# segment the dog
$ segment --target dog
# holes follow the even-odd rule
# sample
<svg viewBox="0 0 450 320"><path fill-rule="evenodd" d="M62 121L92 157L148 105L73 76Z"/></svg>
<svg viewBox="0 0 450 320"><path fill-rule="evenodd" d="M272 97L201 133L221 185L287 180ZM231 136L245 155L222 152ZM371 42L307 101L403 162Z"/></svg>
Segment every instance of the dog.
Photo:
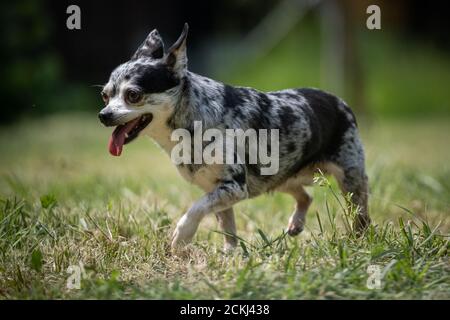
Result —
<svg viewBox="0 0 450 320"><path fill-rule="evenodd" d="M109 152L116 157L122 153L123 145L133 141L138 135L149 135L169 154L176 144L170 136L176 129L183 128L192 132L194 121L201 121L204 129L214 128L223 131L230 128L252 129L279 129L279 168L277 173L272 175L261 175L261 163L201 164L177 164L177 168L182 177L204 190L205 195L192 205L178 222L172 236L171 247L175 250L182 248L191 241L203 217L208 214L215 214L225 237L225 250L232 250L237 244L233 205L247 198L252 198L267 192L280 191L292 195L297 203L288 223L287 233L293 237L304 229L306 212L312 200L303 187L313 183L313 174L319 170L334 175L343 193L348 194L351 202L358 211L352 224L355 232L363 232L371 222L368 213L368 180L365 169L365 157L354 114L344 101L329 93L313 88L290 89L265 93L252 88L231 86L188 71L186 42L189 26L185 24L181 35L169 49L165 50L163 40L156 29L152 30L128 62L118 66L111 74L101 93L105 106L98 115L101 122L106 126L116 126L109 143Z"/></svg>

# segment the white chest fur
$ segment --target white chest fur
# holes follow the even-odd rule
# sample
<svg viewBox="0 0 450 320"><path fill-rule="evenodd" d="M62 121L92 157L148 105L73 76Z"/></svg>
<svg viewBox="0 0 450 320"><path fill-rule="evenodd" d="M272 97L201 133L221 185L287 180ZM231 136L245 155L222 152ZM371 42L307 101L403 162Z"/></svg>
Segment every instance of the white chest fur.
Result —
<svg viewBox="0 0 450 320"><path fill-rule="evenodd" d="M167 110L166 112L159 112L154 115L152 121L148 127L143 131L143 134L150 136L154 141L170 155L172 149L177 143L177 141L172 141L171 138L172 129L167 125L167 120L171 114L171 110Z"/></svg>
<svg viewBox="0 0 450 320"><path fill-rule="evenodd" d="M214 164L212 165L206 165L195 171L191 171L186 165L178 165L177 168L180 174L185 180L198 186L206 192L212 191L221 177L222 175L223 165ZM171 110L166 112L158 112L154 117L151 124L142 133L149 136L171 157L172 148L180 142L177 140L172 141L171 136L173 130L167 125L167 120L171 114Z"/></svg>

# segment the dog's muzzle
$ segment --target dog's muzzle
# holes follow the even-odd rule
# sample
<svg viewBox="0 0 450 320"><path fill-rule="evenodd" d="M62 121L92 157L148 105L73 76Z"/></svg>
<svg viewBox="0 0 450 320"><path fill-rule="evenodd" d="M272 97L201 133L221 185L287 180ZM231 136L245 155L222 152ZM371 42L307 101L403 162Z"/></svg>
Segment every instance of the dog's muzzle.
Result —
<svg viewBox="0 0 450 320"><path fill-rule="evenodd" d="M115 125L113 122L113 113L108 111L101 111L98 115L99 120L106 126L111 126Z"/></svg>

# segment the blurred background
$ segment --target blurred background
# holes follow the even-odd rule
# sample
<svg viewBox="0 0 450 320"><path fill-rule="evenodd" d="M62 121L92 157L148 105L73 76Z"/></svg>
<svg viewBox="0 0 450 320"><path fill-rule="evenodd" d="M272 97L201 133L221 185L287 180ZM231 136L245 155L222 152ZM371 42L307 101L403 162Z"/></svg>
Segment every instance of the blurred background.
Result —
<svg viewBox="0 0 450 320"><path fill-rule="evenodd" d="M113 4L109 1L68 1L20 0L0 3L0 58L0 93L2 100L0 123L6 124L22 118L41 116L50 113L81 110L96 113L102 105L97 85L105 83L112 69L120 63L126 61L153 28L158 28L168 47L178 36L185 21L190 24L189 45L189 66L192 71L235 85L252 86L262 90L274 90L291 87L313 86L323 88L343 97L359 114L368 117L414 118L450 116L450 22L443 3L421 1L311 0L273 0L185 1L181 0L151 1L130 0ZM68 30L66 26L67 6L75 4L81 8L81 30ZM367 8L372 3L381 7L381 30L366 29Z"/></svg>
<svg viewBox="0 0 450 320"><path fill-rule="evenodd" d="M119 271L122 280L149 284L147 298L184 298L188 297L266 299L281 297L332 298L448 298L448 236L450 229L450 14L443 1L391 0L307 0L139 1L19 0L0 3L0 298L96 297L123 298L112 272ZM96 115L103 105L100 90L114 68L129 59L151 30L157 27L168 48L178 37L185 22L189 22L188 53L190 70L229 84L254 87L266 91L297 87L320 87L345 99L356 113L365 149L370 188L369 211L377 231L362 241L347 236L342 198L317 184L307 189L314 199L309 210L305 231L297 238L288 240L298 251L271 253L272 246L254 256L259 269L239 260L210 259L208 250L222 242L215 217L211 215L204 219L196 235L195 264L166 254L171 231L182 214L202 195L202 191L181 178L167 155L149 139L141 138L125 146L122 157L111 157L107 148L112 129L100 124ZM259 229L271 239L278 239L292 211L294 200L288 194L274 193L234 205L238 235L249 242L258 241ZM66 291L66 268L80 261L99 277L84 290ZM366 290L366 264L370 263L384 264L395 280L381 290ZM373 3L381 7L381 30L368 30L366 8ZM67 6L77 4L81 10L81 30L67 30ZM331 180L333 190L338 190L335 181ZM336 238L336 222L340 231ZM260 264L259 257L268 261Z"/></svg>
<svg viewBox="0 0 450 320"><path fill-rule="evenodd" d="M148 139L139 139L126 147L122 157L111 157L106 148L112 129L101 126L96 114L103 106L99 85L106 83L111 71L119 64L128 60L152 29L158 28L168 47L177 39L185 22L189 22L188 51L190 70L233 85L249 86L268 91L294 87L318 87L332 92L345 99L356 112L367 156L367 167L371 189L371 211L375 221L383 221L405 213L398 204L419 215L426 215L438 221L450 214L450 89L450 20L445 7L437 2L414 1L318 0L139 1L131 0L115 3L108 1L56 1L20 0L0 3L0 76L1 113L0 122L0 198L22 198L37 206L41 196L51 194L63 205L76 211L83 202L90 208L96 202L101 217L106 203L113 202L121 206L139 199L145 205L169 203L172 209L165 209L174 220L201 195L201 191L182 180L166 155ZM283 226L291 209L292 199L278 194L273 197L264 197L236 209L246 214L237 220L240 229L250 231L254 223L271 232ZM367 7L376 3L381 9L381 30L370 30L366 27ZM81 10L81 31L66 28L67 6L77 4ZM312 193L315 199L311 211L326 211L323 192L314 186ZM281 222L267 224L276 215ZM155 192L155 200L149 200L148 192Z"/></svg>

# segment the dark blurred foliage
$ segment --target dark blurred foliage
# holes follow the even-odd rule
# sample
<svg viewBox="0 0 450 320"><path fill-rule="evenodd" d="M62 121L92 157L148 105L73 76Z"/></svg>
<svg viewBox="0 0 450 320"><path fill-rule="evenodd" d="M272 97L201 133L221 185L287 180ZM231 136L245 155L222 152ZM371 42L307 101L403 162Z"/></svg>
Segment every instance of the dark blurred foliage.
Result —
<svg viewBox="0 0 450 320"><path fill-rule="evenodd" d="M405 16L404 31L409 37L415 37L429 42L444 51L449 52L450 50L450 6L448 1L432 1L412 0L407 3L408 10Z"/></svg>
<svg viewBox="0 0 450 320"><path fill-rule="evenodd" d="M2 101L2 113L1 122L7 122L25 115L36 115L56 111L83 110L97 110L102 102L97 95L100 89L95 86L106 82L110 72L120 62L127 60L152 28L158 28L168 46L176 39L185 21L189 22L191 31L189 35L190 65L197 72L208 71L203 59L206 51L219 40L224 41L229 38L242 39L279 2L274 0L266 1L235 0L227 1L185 1L181 0L151 1L132 0L117 2L105 1L53 1L23 0L19 1L0 2L1 27L0 32L0 93ZM398 29L408 37L425 39L441 50L448 51L450 47L448 12L435 3L419 1L396 1L391 7L392 12L387 15L389 24L397 25ZM66 25L66 8L73 3L81 7L82 30L67 30Z"/></svg>
<svg viewBox="0 0 450 320"><path fill-rule="evenodd" d="M100 90L91 86L105 83L110 71L119 63L127 59L152 29L157 27L166 38L166 46L175 40L184 22L188 21L192 31L189 36L190 46L194 48L196 44L215 33L248 29L271 6L270 0L256 6L232 1L217 4L212 1L142 1L132 0L120 2L100 1L49 1L24 0L20 1L1 2L0 7L1 26L0 31L0 56L2 60L0 67L0 94L2 98L2 113L1 122L6 122L25 114L41 114L57 110L92 109L93 96ZM66 8L72 4L77 4L81 9L82 30L67 30L66 25ZM196 63L194 53L191 58L191 63Z"/></svg>

